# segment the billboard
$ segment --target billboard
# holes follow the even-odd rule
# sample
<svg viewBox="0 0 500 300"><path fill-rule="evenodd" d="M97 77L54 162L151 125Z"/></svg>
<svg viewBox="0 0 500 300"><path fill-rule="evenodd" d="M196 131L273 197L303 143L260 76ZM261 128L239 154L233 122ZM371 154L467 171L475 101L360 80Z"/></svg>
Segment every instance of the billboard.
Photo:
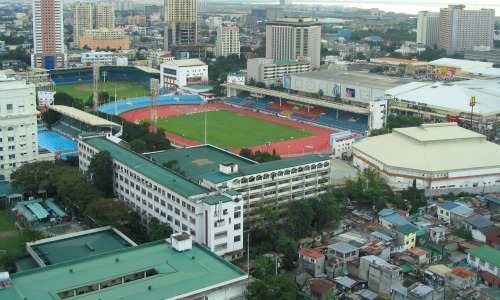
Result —
<svg viewBox="0 0 500 300"><path fill-rule="evenodd" d="M351 88L346 88L346 97L353 98L355 98L356 94L355 96L355 89Z"/></svg>

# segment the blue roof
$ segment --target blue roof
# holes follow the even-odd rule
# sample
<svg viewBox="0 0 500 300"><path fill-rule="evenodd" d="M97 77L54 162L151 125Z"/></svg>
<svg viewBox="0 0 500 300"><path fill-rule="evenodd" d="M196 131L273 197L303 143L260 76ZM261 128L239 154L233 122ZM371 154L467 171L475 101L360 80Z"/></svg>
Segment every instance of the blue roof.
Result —
<svg viewBox="0 0 500 300"><path fill-rule="evenodd" d="M485 197L483 198L487 201L497 205L500 205L500 199L492 195L488 195L484 196Z"/></svg>
<svg viewBox="0 0 500 300"><path fill-rule="evenodd" d="M458 204L455 202L450 201L446 201L445 203L439 205L439 207L444 209L447 210L451 210L460 206L460 204Z"/></svg>
<svg viewBox="0 0 500 300"><path fill-rule="evenodd" d="M394 210L389 208L384 208L386 209L383 209L377 214L382 217L390 215L395 213L395 211Z"/></svg>
<svg viewBox="0 0 500 300"><path fill-rule="evenodd" d="M408 220L404 218L400 215L396 213L390 215L382 217L384 219L392 224L401 226L411 224Z"/></svg>

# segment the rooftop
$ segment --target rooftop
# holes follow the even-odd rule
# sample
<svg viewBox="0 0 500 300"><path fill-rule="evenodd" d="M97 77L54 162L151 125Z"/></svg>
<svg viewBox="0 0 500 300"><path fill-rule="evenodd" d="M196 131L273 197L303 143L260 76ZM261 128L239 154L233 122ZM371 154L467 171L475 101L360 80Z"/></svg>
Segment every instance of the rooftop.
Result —
<svg viewBox="0 0 500 300"><path fill-rule="evenodd" d="M464 112L470 112L470 108L469 103L472 96L476 97L476 104L474 108L474 113L485 115L492 115L500 113L500 103L498 99L500 96L500 80L469 80L453 82L413 82L392 88L386 91L392 97L397 99L421 104L448 111L452 111L457 113Z"/></svg>
<svg viewBox="0 0 500 300"><path fill-rule="evenodd" d="M11 278L13 286L0 290L0 298L12 300L34 299L39 300L53 300L59 293L81 287L88 287L87 292L71 298L81 300L128 300L137 299L160 300L174 298L185 298L193 292L209 288L214 288L218 285L245 280L247 275L228 262L200 246L194 244L191 250L178 252L167 242L161 240L134 247L125 248L70 262L13 274ZM89 286L107 281L119 278L121 283L92 292ZM150 274L146 277L134 278L129 281L121 281L123 277L129 275L129 279L137 273L143 274L146 270Z"/></svg>
<svg viewBox="0 0 500 300"><path fill-rule="evenodd" d="M462 170L500 166L500 146L486 140L484 136L463 128L453 123L444 123L440 124L426 124L416 127L395 130L391 133L373 137L367 137L353 144L354 152L358 151L387 165L398 168L428 172L433 172L453 170ZM410 157L408 153L415 153Z"/></svg>
<svg viewBox="0 0 500 300"><path fill-rule="evenodd" d="M480 258L480 259L489 263L497 267L500 267L500 250L491 247L486 245L484 245L468 250L466 250L466 252L473 256Z"/></svg>
<svg viewBox="0 0 500 300"><path fill-rule="evenodd" d="M367 87L382 90L386 90L394 88L409 82L410 81L404 79L363 72L362 72L331 70L323 70L319 71L315 71L295 74L291 74L291 77L319 80L330 82L335 82L347 85L353 85Z"/></svg>
<svg viewBox="0 0 500 300"><path fill-rule="evenodd" d="M35 254L35 260L43 262L43 265L52 265L92 256L115 250L125 248L136 245L132 241L110 227L105 227L58 236L54 238L49 238L30 243L27 246L33 250Z"/></svg>
<svg viewBox="0 0 500 300"><path fill-rule="evenodd" d="M405 225L397 226L396 229L397 231L405 235L410 235L408 234L416 233L417 231L417 227L411 224L403 224Z"/></svg>
<svg viewBox="0 0 500 300"><path fill-rule="evenodd" d="M474 67L482 67L486 68L494 66L493 65L493 63L489 62L484 62L471 60L461 59L445 58L441 58L436 60L428 62L429 65L436 66L449 67L463 69Z"/></svg>
<svg viewBox="0 0 500 300"><path fill-rule="evenodd" d="M152 180L162 185L183 196L188 197L207 193L209 191L185 178L184 178L136 153L108 140L103 137L93 137L82 140L99 151L108 151L114 159L142 174Z"/></svg>
<svg viewBox="0 0 500 300"><path fill-rule="evenodd" d="M464 219L464 222L470 225L476 229L482 229L493 225L493 224L490 220L485 217L481 215L473 215Z"/></svg>
<svg viewBox="0 0 500 300"><path fill-rule="evenodd" d="M73 107L61 105L51 105L49 108L52 110L76 120L91 126L103 126L116 127L120 127L120 125L97 116L75 108Z"/></svg>
<svg viewBox="0 0 500 300"><path fill-rule="evenodd" d="M47 219L51 215L59 217L65 217L66 213L57 205L54 199L49 198L45 200L43 199L36 199L25 201L18 202L14 208L17 213L21 215L29 222L42 221Z"/></svg>
<svg viewBox="0 0 500 300"><path fill-rule="evenodd" d="M350 253L355 251L359 249L359 248L352 245L348 243L343 242L339 242L328 246L328 248L337 252L342 253Z"/></svg>
<svg viewBox="0 0 500 300"><path fill-rule="evenodd" d="M168 62L162 64L162 66L174 65L180 67L187 67L202 66L206 66L206 64L200 60L195 58L193 59L187 59L175 60Z"/></svg>

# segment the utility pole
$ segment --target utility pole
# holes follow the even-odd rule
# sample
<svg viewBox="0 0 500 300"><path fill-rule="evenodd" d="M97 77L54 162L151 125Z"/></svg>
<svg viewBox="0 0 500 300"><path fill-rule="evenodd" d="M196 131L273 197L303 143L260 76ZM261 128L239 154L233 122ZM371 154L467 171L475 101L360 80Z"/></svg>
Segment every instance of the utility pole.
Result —
<svg viewBox="0 0 500 300"><path fill-rule="evenodd" d="M471 130L473 130L473 117L474 107L476 104L477 103L476 98L475 96L471 96L470 99L469 106L471 107L470 122Z"/></svg>
<svg viewBox="0 0 500 300"><path fill-rule="evenodd" d="M99 80L100 74L99 76L100 68L100 67L98 63L94 63L93 66L93 110L95 113L98 109L98 88Z"/></svg>
<svg viewBox="0 0 500 300"><path fill-rule="evenodd" d="M207 144L207 111L205 111L204 116L204 144Z"/></svg>

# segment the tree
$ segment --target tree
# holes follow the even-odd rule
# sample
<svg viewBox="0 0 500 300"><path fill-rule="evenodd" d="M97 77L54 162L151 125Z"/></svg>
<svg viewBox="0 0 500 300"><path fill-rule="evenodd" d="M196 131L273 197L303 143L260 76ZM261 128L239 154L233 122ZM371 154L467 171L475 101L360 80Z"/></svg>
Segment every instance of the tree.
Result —
<svg viewBox="0 0 500 300"><path fill-rule="evenodd" d="M296 242L292 239L286 236L281 236L277 242L276 249L277 253L283 254L283 268L290 271L294 269L295 263L297 259L297 252L298 246Z"/></svg>
<svg viewBox="0 0 500 300"><path fill-rule="evenodd" d="M120 229L121 230L128 227L127 225L131 222L131 216L128 208L126 203L122 201L104 198L100 198L92 202L87 206L85 210L85 214L92 222L99 226L112 226Z"/></svg>
<svg viewBox="0 0 500 300"><path fill-rule="evenodd" d="M247 148L242 148L240 151L239 155L246 158L252 159L252 150Z"/></svg>
<svg viewBox="0 0 500 300"><path fill-rule="evenodd" d="M259 257L255 259L254 266L254 270L253 268L252 274L255 278L262 279L266 278L275 274L275 262L270 258L266 256L259 256Z"/></svg>
<svg viewBox="0 0 500 300"><path fill-rule="evenodd" d="M331 223L336 223L341 217L340 212L341 214L340 204L341 200L336 197L333 193L327 193L322 196L318 199L312 201L312 207L315 216L313 221L313 225L315 229L319 231L327 225Z"/></svg>
<svg viewBox="0 0 500 300"><path fill-rule="evenodd" d="M113 167L113 161L111 155L108 151L101 151L93 156L90 162L88 173L93 184L96 188L102 192L104 196L108 197L113 195L113 180L114 176Z"/></svg>
<svg viewBox="0 0 500 300"><path fill-rule="evenodd" d="M153 217L154 218L149 219L148 226L148 233L149 239L150 241L154 241L168 238L173 232L172 228L167 224L165 223L160 222L158 219Z"/></svg>
<svg viewBox="0 0 500 300"><path fill-rule="evenodd" d="M135 139L131 141L130 144L131 149L135 151L136 152L141 153L146 152L147 147L146 142L141 139Z"/></svg>
<svg viewBox="0 0 500 300"><path fill-rule="evenodd" d="M276 276L267 277L264 279L258 279L252 282L248 287L247 300L267 300L271 299L276 300L293 300L302 298L298 287L294 279L291 275L287 274L280 274Z"/></svg>
<svg viewBox="0 0 500 300"><path fill-rule="evenodd" d="M71 167L59 167L50 174L50 178L49 180L54 186L55 193L64 206L71 210L75 214L80 215L90 203L101 197L99 191L80 174L77 168Z"/></svg>
<svg viewBox="0 0 500 300"><path fill-rule="evenodd" d="M311 205L311 201L294 201L289 205L288 210L288 214L287 219L289 231L292 237L299 239L306 236L312 232L312 224L314 217L314 212Z"/></svg>
<svg viewBox="0 0 500 300"><path fill-rule="evenodd" d="M84 107L83 102L81 99L77 99L66 93L62 92L57 92L54 97L54 104L58 105L62 105L74 107L79 109L83 109Z"/></svg>
<svg viewBox="0 0 500 300"><path fill-rule="evenodd" d="M61 115L57 112L49 109L42 114L42 118L46 124L49 129L50 129L52 125L56 123L60 119Z"/></svg>
<svg viewBox="0 0 500 300"><path fill-rule="evenodd" d="M322 98L324 95L324 91L321 89L319 89L317 94L317 98Z"/></svg>
<svg viewBox="0 0 500 300"><path fill-rule="evenodd" d="M23 165L17 169L12 173L11 178L13 185L20 189L33 195L36 194L40 190L46 190L50 183L49 178L50 178L49 174L52 172L56 165L52 162L42 161Z"/></svg>

